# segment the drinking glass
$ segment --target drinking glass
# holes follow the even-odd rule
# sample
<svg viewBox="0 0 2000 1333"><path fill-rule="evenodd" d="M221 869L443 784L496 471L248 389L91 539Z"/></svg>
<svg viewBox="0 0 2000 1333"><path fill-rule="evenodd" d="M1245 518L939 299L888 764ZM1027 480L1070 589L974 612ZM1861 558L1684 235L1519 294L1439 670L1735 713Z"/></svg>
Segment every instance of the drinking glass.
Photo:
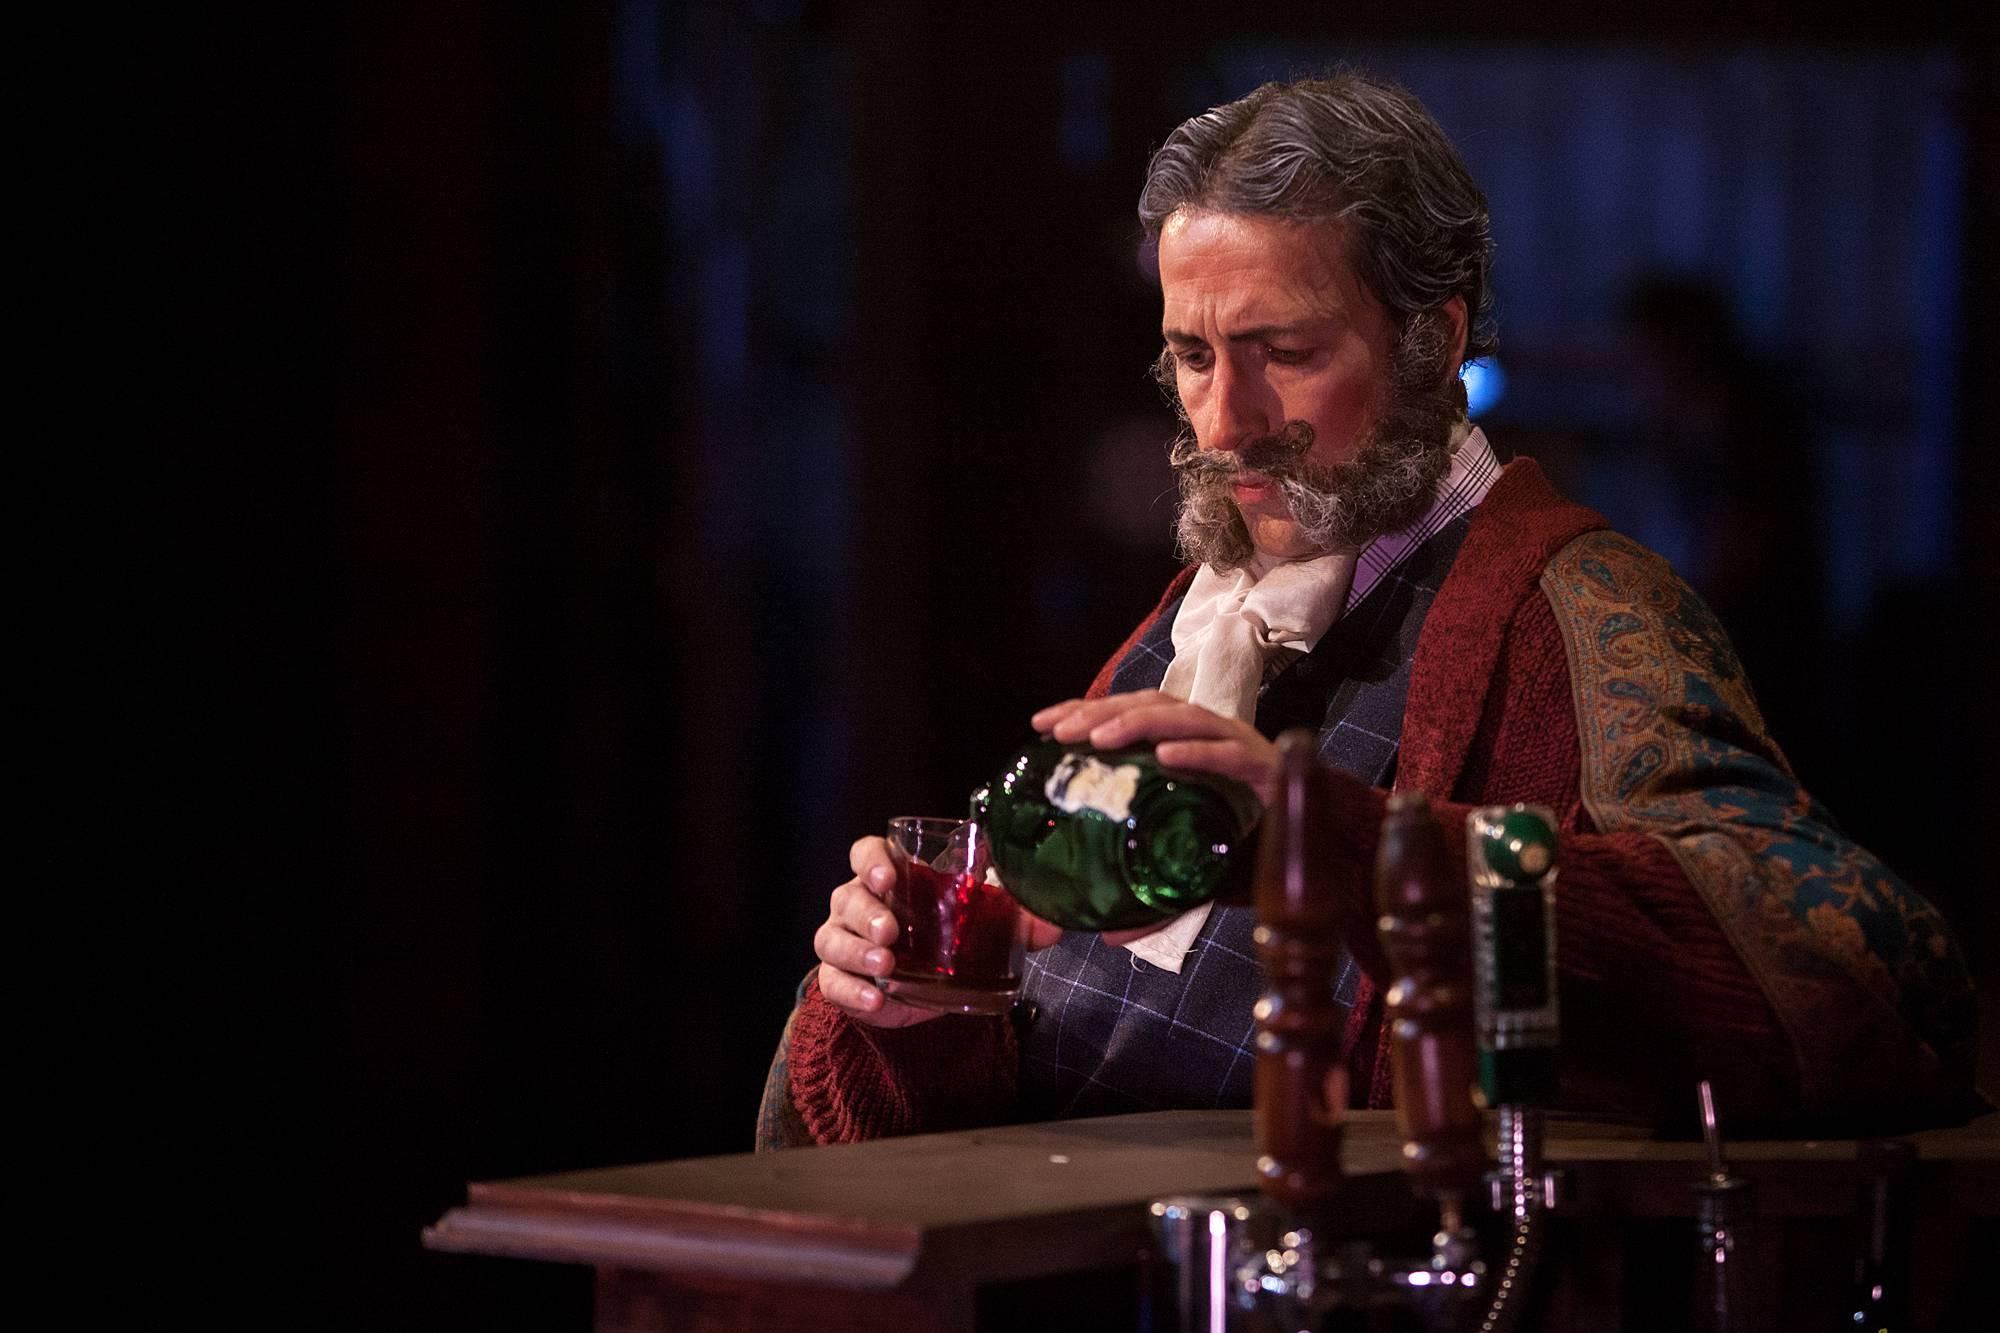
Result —
<svg viewBox="0 0 2000 1333"><path fill-rule="evenodd" d="M877 982L885 992L904 1003L945 1012L973 1014L1005 1014L1018 994L1025 948L1019 904L990 876L991 858L985 829L977 823L945 818L901 817L889 820L887 842L897 878L886 899L900 927L891 975Z"/></svg>

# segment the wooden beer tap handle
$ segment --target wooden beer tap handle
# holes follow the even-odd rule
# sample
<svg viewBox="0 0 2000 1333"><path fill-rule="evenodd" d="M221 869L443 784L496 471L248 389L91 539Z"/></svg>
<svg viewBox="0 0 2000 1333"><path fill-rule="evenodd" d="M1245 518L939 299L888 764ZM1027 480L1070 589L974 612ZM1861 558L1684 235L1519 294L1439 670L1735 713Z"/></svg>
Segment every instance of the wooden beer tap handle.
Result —
<svg viewBox="0 0 2000 1333"><path fill-rule="evenodd" d="M1328 1104L1328 1088L1344 1088L1344 1080L1328 1078L1340 1068L1344 1014L1333 998L1332 983L1345 936L1367 920L1333 895L1331 869L1333 849L1314 736L1300 729L1279 737L1280 783L1277 802L1264 814L1252 891L1259 923L1255 935L1267 987L1256 1007L1255 1123L1263 1192L1294 1209L1307 1209L1332 1197L1340 1185L1341 1106Z"/></svg>
<svg viewBox="0 0 2000 1333"><path fill-rule="evenodd" d="M1453 1196L1475 1187L1488 1164L1475 1088L1478 1080L1474 1018L1469 889L1465 877L1452 869L1443 830L1420 793L1397 793L1391 797L1378 848L1375 889L1379 934L1393 981L1386 995L1392 1050L1393 1094L1406 1165L1418 1191L1435 1196Z"/></svg>

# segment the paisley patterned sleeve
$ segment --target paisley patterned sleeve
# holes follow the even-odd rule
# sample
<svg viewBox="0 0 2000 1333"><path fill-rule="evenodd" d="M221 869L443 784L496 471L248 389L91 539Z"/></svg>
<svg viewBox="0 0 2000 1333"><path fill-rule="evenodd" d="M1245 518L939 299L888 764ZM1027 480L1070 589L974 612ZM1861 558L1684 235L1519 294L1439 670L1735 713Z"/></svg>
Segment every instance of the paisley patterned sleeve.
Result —
<svg viewBox="0 0 2000 1333"><path fill-rule="evenodd" d="M1563 639L1579 732L1581 802L1603 835L1652 842L1672 857L1770 1004L1795 1056L1801 1110L1810 1119L1936 1120L1965 1115L1980 1105L1970 1086L1977 1012L1964 960L1937 911L1870 853L1855 843L1799 783L1765 729L1755 698L1719 622L1658 556L1614 533L1598 531L1574 539L1548 564L1541 582Z"/></svg>

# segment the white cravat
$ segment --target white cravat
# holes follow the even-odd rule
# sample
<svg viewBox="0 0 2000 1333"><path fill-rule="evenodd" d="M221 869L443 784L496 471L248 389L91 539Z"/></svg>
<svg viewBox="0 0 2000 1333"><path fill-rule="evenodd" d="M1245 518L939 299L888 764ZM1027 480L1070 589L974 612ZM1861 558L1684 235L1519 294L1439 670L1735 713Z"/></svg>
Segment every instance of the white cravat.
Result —
<svg viewBox="0 0 2000 1333"><path fill-rule="evenodd" d="M1257 554L1245 568L1223 572L1206 565L1198 570L1175 617L1172 632L1175 655L1161 684L1161 692L1244 722L1254 720L1258 692L1275 658L1309 652L1338 617L1356 566L1355 552L1339 552L1303 560L1285 561ZM1176 974L1209 913L1209 904L1201 904L1155 932L1124 945L1137 956Z"/></svg>
<svg viewBox="0 0 2000 1333"><path fill-rule="evenodd" d="M1336 619L1356 567L1355 552L1338 552L1303 560L1284 561L1257 554L1247 567L1222 573L1205 564L1197 572L1175 616L1172 632L1175 655L1160 686L1163 692L1244 722L1253 719L1258 691L1274 655L1309 652Z"/></svg>

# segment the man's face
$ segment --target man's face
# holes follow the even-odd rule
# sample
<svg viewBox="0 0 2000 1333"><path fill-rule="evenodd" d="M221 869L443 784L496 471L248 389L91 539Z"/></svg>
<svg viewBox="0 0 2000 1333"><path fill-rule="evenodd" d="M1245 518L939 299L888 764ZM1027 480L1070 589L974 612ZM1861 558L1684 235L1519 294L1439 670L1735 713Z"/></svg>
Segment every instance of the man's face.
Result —
<svg viewBox="0 0 2000 1333"><path fill-rule="evenodd" d="M1169 372L1189 426L1169 454L1181 482L1178 541L1188 559L1222 569L1237 568L1258 555L1279 559L1358 549L1373 537L1405 527L1426 511L1450 465L1451 442L1466 405L1456 374L1466 335L1467 309L1461 296L1408 318L1399 331L1345 261L1337 228L1216 214L1174 215L1163 230L1159 249L1166 310L1164 371Z"/></svg>
<svg viewBox="0 0 2000 1333"><path fill-rule="evenodd" d="M1169 217L1161 232L1158 255L1164 302L1162 329L1181 403L1200 449L1236 453L1301 421L1311 428L1310 463L1326 469L1353 460L1382 410L1388 387L1394 331L1388 315L1362 284L1343 255L1338 229L1235 214L1182 212ZM1263 473L1245 470L1228 487L1254 548L1266 555L1290 559L1317 554L1278 487Z"/></svg>

